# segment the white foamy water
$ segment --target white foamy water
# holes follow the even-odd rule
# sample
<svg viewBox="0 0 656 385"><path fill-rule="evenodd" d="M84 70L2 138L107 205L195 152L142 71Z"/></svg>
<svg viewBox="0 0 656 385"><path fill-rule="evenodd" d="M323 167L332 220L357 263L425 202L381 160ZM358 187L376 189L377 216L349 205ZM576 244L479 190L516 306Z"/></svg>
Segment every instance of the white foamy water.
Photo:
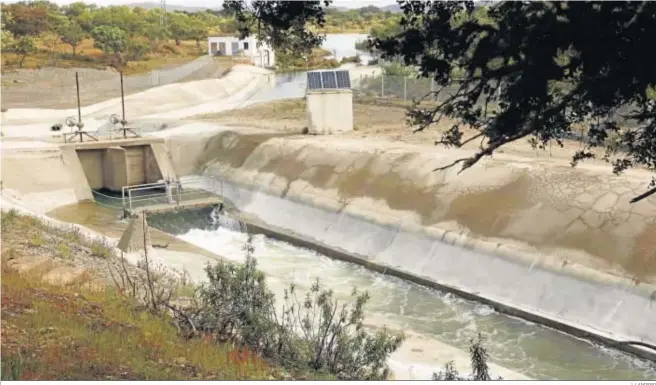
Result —
<svg viewBox="0 0 656 385"><path fill-rule="evenodd" d="M527 377L540 379L597 380L606 379L625 380L652 379L656 376L656 367L653 363L635 358L613 350L602 348L559 332L496 313L491 308L370 271L354 264L333 260L310 250L303 249L259 235L254 237L253 244L259 267L267 276L269 285L279 298L290 283L295 283L300 291L305 291L318 277L326 287L334 290L336 297L341 300L350 300L353 287L370 292L371 299L367 307L366 325L373 328L386 326L404 332L408 338L401 349L390 358L389 364L397 379L429 379L432 373L441 369L443 364L453 360L458 369L464 373L469 373L468 341L480 332L486 339L486 345L494 363L491 367L494 376L500 376L506 379L522 379ZM242 262L244 258L243 246L247 238L246 234L226 228L214 230L194 229L179 237L188 242L217 253L233 261Z"/></svg>

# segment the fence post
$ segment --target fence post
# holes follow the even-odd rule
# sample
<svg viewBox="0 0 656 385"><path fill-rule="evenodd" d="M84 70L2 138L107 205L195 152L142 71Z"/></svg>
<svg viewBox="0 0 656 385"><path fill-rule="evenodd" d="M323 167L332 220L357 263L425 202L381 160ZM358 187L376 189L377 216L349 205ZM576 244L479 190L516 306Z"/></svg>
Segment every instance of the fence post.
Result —
<svg viewBox="0 0 656 385"><path fill-rule="evenodd" d="M384 97L384 84L385 74L383 74L385 73L381 74L381 97Z"/></svg>
<svg viewBox="0 0 656 385"><path fill-rule="evenodd" d="M404 77L404 101L408 100L407 99L407 77Z"/></svg>
<svg viewBox="0 0 656 385"><path fill-rule="evenodd" d="M430 88L434 101L437 101L437 96L438 95L434 94L435 90L435 82L434 78L431 78Z"/></svg>

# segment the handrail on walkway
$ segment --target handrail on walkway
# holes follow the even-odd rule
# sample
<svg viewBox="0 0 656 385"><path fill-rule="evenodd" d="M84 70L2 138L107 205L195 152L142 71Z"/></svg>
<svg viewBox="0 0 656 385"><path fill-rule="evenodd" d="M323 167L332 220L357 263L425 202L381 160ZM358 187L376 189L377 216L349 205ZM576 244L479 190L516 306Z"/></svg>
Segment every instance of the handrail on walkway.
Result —
<svg viewBox="0 0 656 385"><path fill-rule="evenodd" d="M223 181L219 178L208 176L185 178L183 182L180 179L126 186L122 187L121 199L123 210L133 211L133 202L140 202L152 200L155 204L159 203L154 199L168 197L168 203L179 206L183 199L183 195L188 196L199 193L199 191L190 190L185 192L184 188L191 188L196 184L201 184L198 190L209 191L214 193L218 192L220 196L223 196ZM166 191L165 193L158 193L139 195L135 196L132 194L142 191L150 190L163 187ZM211 182L208 187L207 182Z"/></svg>

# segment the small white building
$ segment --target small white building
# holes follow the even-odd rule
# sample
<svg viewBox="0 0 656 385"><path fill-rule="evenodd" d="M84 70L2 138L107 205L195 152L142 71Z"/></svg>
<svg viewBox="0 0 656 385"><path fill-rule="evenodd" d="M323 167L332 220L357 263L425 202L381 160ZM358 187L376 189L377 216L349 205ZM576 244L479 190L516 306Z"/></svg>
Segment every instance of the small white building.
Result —
<svg viewBox="0 0 656 385"><path fill-rule="evenodd" d="M238 56L250 58L253 65L266 68L275 66L275 54L273 49L267 44L263 42L259 45L257 40L253 35L243 40L233 36L210 36L208 39L208 54L214 56L218 55L227 56Z"/></svg>

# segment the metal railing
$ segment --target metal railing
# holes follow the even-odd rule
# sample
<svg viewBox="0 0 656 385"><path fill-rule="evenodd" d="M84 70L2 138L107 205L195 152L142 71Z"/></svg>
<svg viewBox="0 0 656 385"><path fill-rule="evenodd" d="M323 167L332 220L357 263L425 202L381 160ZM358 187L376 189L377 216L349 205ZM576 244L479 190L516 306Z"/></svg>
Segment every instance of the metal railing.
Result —
<svg viewBox="0 0 656 385"><path fill-rule="evenodd" d="M183 182L180 179L176 180L128 186L123 187L121 199L123 209L132 211L134 208L154 205L167 204L171 204L177 206L186 201L211 197L216 195L223 196L223 183L220 179L212 177L193 177L191 178L184 178ZM154 190L164 190L164 192L149 192Z"/></svg>
<svg viewBox="0 0 656 385"><path fill-rule="evenodd" d="M218 197L223 197L223 181L219 178L207 176L208 177L187 177L180 180L169 181L168 185L165 181L143 184L124 186L121 190L120 196L114 196L98 191L93 191L94 198L96 203L103 207L115 210L130 211L140 208L158 205L172 205L179 206L184 203L200 199Z"/></svg>

